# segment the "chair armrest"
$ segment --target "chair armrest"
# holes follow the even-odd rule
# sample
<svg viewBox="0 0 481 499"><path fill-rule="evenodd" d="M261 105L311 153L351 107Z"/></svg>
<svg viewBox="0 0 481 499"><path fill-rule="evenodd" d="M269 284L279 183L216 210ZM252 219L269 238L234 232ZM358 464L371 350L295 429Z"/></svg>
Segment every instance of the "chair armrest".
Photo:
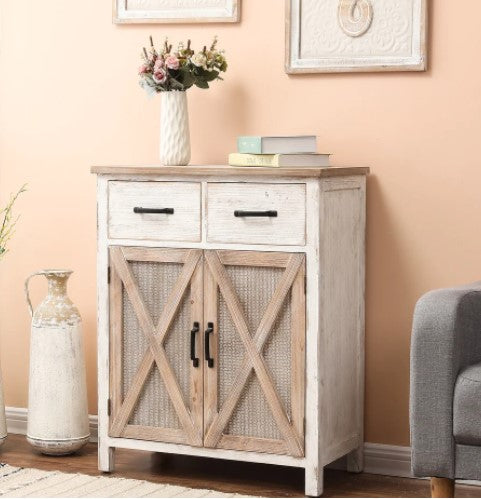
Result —
<svg viewBox="0 0 481 499"><path fill-rule="evenodd" d="M481 361L481 281L467 286L431 291L420 298L415 307L411 345L410 427L411 431L412 459L412 468L414 476L428 476L454 478L453 399L454 386L459 371L466 366Z"/></svg>

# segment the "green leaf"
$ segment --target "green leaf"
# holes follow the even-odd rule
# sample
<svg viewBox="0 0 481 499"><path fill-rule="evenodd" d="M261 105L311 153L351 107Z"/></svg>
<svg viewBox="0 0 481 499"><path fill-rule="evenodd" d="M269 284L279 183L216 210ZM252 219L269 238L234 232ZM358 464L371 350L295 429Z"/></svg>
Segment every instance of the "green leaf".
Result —
<svg viewBox="0 0 481 499"><path fill-rule="evenodd" d="M195 80L195 76L186 68L185 68L180 71L181 77L180 81L182 81L182 82L186 88L189 88L194 84Z"/></svg>
<svg viewBox="0 0 481 499"><path fill-rule="evenodd" d="M218 78L219 74L219 72L215 70L211 71L207 71L206 73L208 74L205 76L206 81L211 82L209 81L213 81Z"/></svg>
<svg viewBox="0 0 481 499"><path fill-rule="evenodd" d="M195 85L200 88L204 89L208 89L209 87L209 86L208 82L200 78L197 78L195 81Z"/></svg>
<svg viewBox="0 0 481 499"><path fill-rule="evenodd" d="M208 71L202 68L198 68L197 74L199 79L200 78L208 82L215 80L218 77L219 73L217 70Z"/></svg>
<svg viewBox="0 0 481 499"><path fill-rule="evenodd" d="M171 89L176 90L184 90L184 85L180 82L171 76L170 81L170 83Z"/></svg>
<svg viewBox="0 0 481 499"><path fill-rule="evenodd" d="M169 74L171 78L182 85L183 89L188 89L194 84L195 78L188 68L181 68L178 70L169 70ZM179 88L176 85L175 88Z"/></svg>

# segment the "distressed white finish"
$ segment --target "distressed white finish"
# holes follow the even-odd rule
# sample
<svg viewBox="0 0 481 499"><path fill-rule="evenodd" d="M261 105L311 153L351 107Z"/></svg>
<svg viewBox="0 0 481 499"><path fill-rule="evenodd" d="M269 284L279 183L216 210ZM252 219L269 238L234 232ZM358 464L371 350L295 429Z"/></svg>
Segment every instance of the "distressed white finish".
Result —
<svg viewBox="0 0 481 499"><path fill-rule="evenodd" d="M188 165L191 155L189 123L187 95L186 91L170 91L161 93L160 134L160 162L164 165Z"/></svg>
<svg viewBox="0 0 481 499"><path fill-rule="evenodd" d="M104 170L98 177L98 294L99 442L99 469L106 471L113 470L113 448L118 447L302 467L306 472L306 494L314 497L323 493L323 466L348 453L349 468L358 472L362 469L364 365L364 243L365 221L365 169L346 169L344 177L340 171L333 177L324 177L323 169L302 172L303 178L290 169L288 173L266 169L258 170L255 176L240 175L236 168L229 176L229 169L218 168L216 174L207 166L203 177L201 167L187 167L175 174L168 168L164 177L161 168L144 168L142 174L128 173L121 169ZM306 260L306 341L305 456L301 457L235 450L215 449L178 444L123 438L113 438L108 436L109 420L107 410L109 391L109 308L107 274L109 245L184 248L299 252L304 253ZM160 243L150 240L108 238L108 206L107 195L110 182L133 181L201 183L201 224L203 228L200 241L181 244L173 240ZM263 192L292 192L293 206L299 209L299 199L304 199L304 240L297 239L291 247L283 235L271 234L272 240L243 243L242 230L233 240L242 242L208 242L212 197L216 183L220 194L228 182L233 193L242 191L246 200L257 200L260 186ZM283 201L289 208L290 196ZM290 215L296 220L293 207Z"/></svg>
<svg viewBox="0 0 481 499"><path fill-rule="evenodd" d="M305 245L305 229L306 184L286 184L224 183L207 182L207 204L206 208L207 228L207 242L214 243L264 244L281 245ZM277 217L246 218L242 217L235 217L234 210L262 211L271 210L277 211Z"/></svg>
<svg viewBox="0 0 481 499"><path fill-rule="evenodd" d="M370 71L422 71L426 69L427 0L286 0L287 9L286 16L286 72L291 73Z"/></svg>
<svg viewBox="0 0 481 499"><path fill-rule="evenodd" d="M321 224L319 207L320 199L320 182L311 180L307 185L307 211L308 217L307 226L306 267L306 396L305 450L306 459L305 470L305 494L312 496L320 496L323 492L323 433L320 419L321 399L321 385L322 381L320 367L323 353L320 349L320 321L321 317L320 302L320 283L321 275L319 247L321 235Z"/></svg>
<svg viewBox="0 0 481 499"><path fill-rule="evenodd" d="M326 434L324 463L327 464L338 458L354 445L358 448L362 447L363 439L362 431L364 386L364 357L363 353L364 337L364 238L365 212L358 207L365 205L365 179L328 179L321 185L321 219L324 224L320 243L321 263L321 308L324 312L320 326L322 342L321 348L325 356L321 365L328 404L324 404L321 413L321 421ZM363 469L362 456L354 452L348 457L348 467L353 471L359 471ZM352 377L338 376L339 371L343 372L352 371ZM343 331L351 331L353 335L344 335Z"/></svg>
<svg viewBox="0 0 481 499"><path fill-rule="evenodd" d="M30 347L29 400L29 412L27 438L30 444L42 453L54 455L68 454L79 449L88 442L90 436L89 429L85 368L81 320L79 313L66 294L66 281L72 271L61 271L47 270L32 275L45 275L49 283L48 295L33 314L32 321ZM28 293L28 278L26 284L27 302L32 313L32 309Z"/></svg>
<svg viewBox="0 0 481 499"><path fill-rule="evenodd" d="M239 21L240 15L240 0L113 0L114 16L114 22L119 23L187 23L210 22L235 22Z"/></svg>
<svg viewBox="0 0 481 499"><path fill-rule="evenodd" d="M109 237L113 239L142 239L198 242L201 238L201 183L189 182L136 182L120 181L109 183L108 211L109 221ZM135 207L152 208L174 208L174 214L153 214L137 213L133 211Z"/></svg>

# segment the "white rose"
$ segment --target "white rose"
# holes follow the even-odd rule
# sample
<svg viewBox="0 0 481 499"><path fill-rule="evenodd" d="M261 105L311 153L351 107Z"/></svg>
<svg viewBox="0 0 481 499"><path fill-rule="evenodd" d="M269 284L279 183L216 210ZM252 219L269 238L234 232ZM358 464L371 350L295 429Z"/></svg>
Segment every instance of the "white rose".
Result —
<svg viewBox="0 0 481 499"><path fill-rule="evenodd" d="M201 52L194 54L191 59L192 62L195 66L200 67L205 67L206 65L207 59L205 55Z"/></svg>

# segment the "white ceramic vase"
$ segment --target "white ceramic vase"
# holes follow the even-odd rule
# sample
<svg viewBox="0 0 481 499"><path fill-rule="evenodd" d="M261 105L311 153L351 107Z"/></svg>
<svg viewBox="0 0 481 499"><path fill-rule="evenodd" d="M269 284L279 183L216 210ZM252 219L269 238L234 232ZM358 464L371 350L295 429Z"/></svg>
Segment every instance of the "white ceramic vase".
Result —
<svg viewBox="0 0 481 499"><path fill-rule="evenodd" d="M32 446L44 454L57 455L69 454L83 447L89 440L89 429L85 367L81 320L78 310L67 295L67 281L72 271L66 270L44 270L32 274L25 282L26 299L32 316L30 351L29 397L27 439ZM29 279L36 275L44 275L48 282L48 295L33 313L28 290Z"/></svg>
<svg viewBox="0 0 481 499"><path fill-rule="evenodd" d="M163 165L167 166L176 165L183 166L189 163L191 154L187 95L185 91L166 91L161 93L160 137L160 160Z"/></svg>

